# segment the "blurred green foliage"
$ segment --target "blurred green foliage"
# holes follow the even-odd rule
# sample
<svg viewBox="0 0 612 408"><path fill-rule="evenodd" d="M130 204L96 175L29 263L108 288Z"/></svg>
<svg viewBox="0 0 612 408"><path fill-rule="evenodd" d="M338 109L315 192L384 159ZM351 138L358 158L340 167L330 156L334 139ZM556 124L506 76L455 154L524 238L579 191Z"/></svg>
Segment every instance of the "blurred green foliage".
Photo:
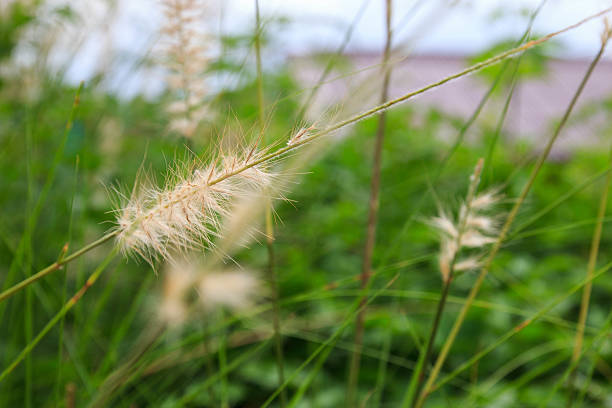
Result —
<svg viewBox="0 0 612 408"><path fill-rule="evenodd" d="M11 53L19 38L19 30L25 26L33 20L33 13L35 10L35 5L27 6L19 2L14 2L16 3L5 6L6 10L0 18L0 60L7 58Z"/></svg>
<svg viewBox="0 0 612 408"><path fill-rule="evenodd" d="M252 351L252 335L270 320L269 312L235 319L199 316L181 330L168 332L153 344L145 344L163 279L144 262L121 261L114 264L65 318L62 351L58 356L60 330L57 326L32 353L34 407L62 406L73 388L78 407L102 396L107 406L128 407L216 406L221 390L215 355L210 362L202 351L206 341L214 343L224 336L239 335L243 341L227 350L230 362ZM437 238L425 221L441 208L455 209L464 195L475 162L487 154L495 129L480 127L481 138L459 148L437 178L439 167L452 146L439 135L458 134L462 121L435 110L423 112L409 104L388 112L375 259L375 290L397 277L397 281L374 302L368 311L360 394L382 402L383 406L396 406L404 395L419 348L428 332L441 284L436 262ZM287 374L293 372L339 326L359 292L355 278L360 271L368 201L371 158L377 119L373 117L354 126L346 137L338 137L288 192L291 203L277 203L278 219L275 246L280 283ZM607 167L606 149L576 151L570 159L547 162L490 274L453 349L445 369L453 369L563 292L583 278L603 180L600 176L540 216L541 211ZM114 218L108 189L119 184L130 188L142 164L160 183L170 163L187 155L182 141L166 133L168 118L163 108L164 94L157 100L122 100L86 83L74 127L69 132L54 179L15 279L21 279L55 260L65 241L74 250L102 235ZM34 100L25 97L17 80L0 89L0 280L5 282L23 234L60 145L75 89L49 77L41 79L40 92ZM431 397L429 406L535 406L546 397L570 359L580 295L573 295L542 321L530 326ZM106 254L107 247L92 252L33 286L34 302L33 325L36 334L56 312L68 295L74 293ZM273 348L268 344L229 373L230 406L259 407L277 387ZM507 197L500 210L506 211L523 186L534 161L534 148L523 143L503 138L486 168L485 188L499 187ZM302 407L337 407L343 403L352 336L350 328L344 333L303 398ZM247 72L239 86L220 94L214 102L221 119L201 130L206 135L219 135L238 118L244 129L256 129L257 105L254 78ZM280 142L294 128L300 90L288 72L280 70L265 76L266 99L275 102L267 132ZM20 293L3 305L4 313L0 326L0 367L5 368L26 344L25 293ZM609 362L612 357L609 340L605 348L582 363L582 374L592 361L598 361L586 406L602 407L611 390ZM588 323L587 342L609 314L612 277L606 275L595 282ZM26 368L23 363L0 386L0 407L23 406ZM437 345L441 343L476 275L472 271L457 277ZM266 264L266 247L256 242L235 257L236 262L262 271ZM524 57L519 71L522 78L543 72L546 61L538 48ZM612 233L606 218L598 265L611 261ZM518 365L493 385L486 381L498 370L515 361ZM241 64L221 60L211 69L241 72ZM308 376L307 368L288 385L291 396ZM383 356L387 358L384 388L376 390ZM245 38L227 38L224 47L248 47ZM133 371L120 371L134 354L141 356ZM1 34L3 54L11 47L12 35ZM565 402L564 392L558 392L550 402L555 407ZM212 147L202 143L193 148L203 155ZM505 42L478 59L509 47ZM109 379L122 380L109 392ZM160 361L170 364L166 368L152 369ZM213 378L208 391L202 387ZM16 26L25 16L13 19Z"/></svg>

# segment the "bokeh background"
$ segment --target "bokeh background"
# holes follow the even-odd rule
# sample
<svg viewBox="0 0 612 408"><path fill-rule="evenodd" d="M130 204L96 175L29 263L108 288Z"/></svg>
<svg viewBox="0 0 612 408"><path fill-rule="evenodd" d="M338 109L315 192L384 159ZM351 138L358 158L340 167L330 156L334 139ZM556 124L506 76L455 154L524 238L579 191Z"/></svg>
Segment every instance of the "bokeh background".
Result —
<svg viewBox="0 0 612 408"><path fill-rule="evenodd" d="M195 137L187 141L168 129L172 119L165 107L176 97L169 89L161 44L164 16L159 1L120 1L0 0L0 280L6 288L54 261L67 241L73 251L103 235L114 223L112 188L130 190L142 166L158 184L171 165L192 152L206 160L224 137L250 138L259 129L254 45L255 9L253 0L205 1L201 18L202 44L209 61L204 77L211 114L200 123ZM426 221L442 208L457 209L478 158L487 158L481 187L501 189L505 197L499 212L507 211L524 186L538 153L552 133L599 46L603 23L596 19L520 56L440 87L388 111L381 180L380 212L373 266L377 290L397 278L368 308L359 391L360 406L398 407L429 329L441 287L437 262L438 238ZM164 266L130 258L114 261L100 279L11 375L0 383L0 406L213 407L224 394L232 407L259 407L278 387L272 344L269 299L265 295L255 312L195 313L185 325L151 333L164 287ZM519 214L447 361L446 374L583 279L610 150L612 99L612 63L606 51ZM355 278L361 270L376 120L372 117L338 133L308 163L284 193L291 201L276 203L276 268L278 272L286 373L292 373L345 321L348 308L360 293ZM384 28L382 0L275 1L261 0L262 52L268 142L284 143L294 130L312 122L321 127L378 103ZM394 0L391 97L402 95L512 47L521 38L539 1ZM536 407L549 397L549 406L565 405L568 391L561 379L571 357L580 302L579 291L430 397L428 406ZM111 246L102 246L0 305L0 365L5 368L104 259ZM612 407L612 342L605 325L609 319L612 278L606 275L595 280L586 332L588 350L577 373L578 406ZM320 367L307 366L288 385L289 396L309 384L296 407L337 407L344 403L353 332L349 326ZM548 0L531 27L533 38L557 30L611 5L607 1ZM470 271L456 278L435 349L440 346L477 274ZM261 237L233 255L231 263L264 272L268 253ZM609 263L612 233L606 216L598 265ZM62 140L79 82L85 83L72 127ZM217 353L224 348L231 368L222 381ZM491 88L491 96L473 124L465 126Z"/></svg>

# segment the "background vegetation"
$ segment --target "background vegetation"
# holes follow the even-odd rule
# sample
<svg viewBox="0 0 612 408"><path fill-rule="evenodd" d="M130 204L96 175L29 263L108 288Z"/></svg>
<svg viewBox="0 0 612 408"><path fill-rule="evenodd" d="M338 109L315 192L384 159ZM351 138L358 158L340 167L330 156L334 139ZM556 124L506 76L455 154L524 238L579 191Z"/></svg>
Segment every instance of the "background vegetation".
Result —
<svg viewBox="0 0 612 408"><path fill-rule="evenodd" d="M163 285L163 274L142 261L117 259L64 318L42 340L27 359L0 383L0 407L87 406L145 407L218 406L224 394L231 407L260 407L278 387L268 299L244 313L197 314L184 326L157 333L152 344L150 328ZM174 158L185 157L185 141L166 132L170 119L163 108L172 95L164 94L155 99L121 99L103 89L100 77L85 84L72 128L62 139L77 88L63 82L62 74L39 69L34 73L5 74L0 84L0 278L6 288L56 260L65 242L73 251L103 235L114 219L108 186L131 186L142 163L160 181ZM506 197L500 206L507 212L524 185L539 151L532 146L496 135L496 129L478 121L473 128L480 137L458 146L447 162L452 145L438 137L442 131L459 134L465 122L434 109L424 112L408 104L388 111L382 165L380 207L370 295L378 294L367 310L358 397L362 406L400 406L420 351L426 341L442 284L437 264L438 237L425 220L437 214L439 206L454 210L467 189L477 158L487 157L481 188L500 187ZM345 322L352 303L361 295L357 279L361 268L370 187L371 161L377 118L363 120L322 152L286 194L292 201L277 203L275 254L280 296L285 375L290 381L286 392L291 398L308 383L298 407L337 407L345 402L348 362L353 346L353 325L349 325L331 347L324 363L316 359L294 377L289 377ZM602 134L601 148L576 150L570 157L545 164L489 274L442 371L448 373L584 279L591 240L609 156L607 134ZM538 406L550 396L549 406L562 406L569 397L565 381L560 381L572 355L580 302L580 290L428 397L428 406ZM87 276L105 259L109 244L91 252L0 304L0 369L4 369L84 283ZM612 277L605 275L595 281L589 309L585 345L598 338L578 367L576 382L582 406L601 407L611 405L612 357L610 331L601 331L609 317ZM211 65L209 74L241 74L240 85L216 95L212 104L221 114L201 131L211 135L226 133L229 127L257 128L256 72L224 57ZM265 100L275 102L269 115L268 134L281 141L296 127L302 92L287 70L281 67L264 75ZM21 29L37 23L34 8L14 6L0 21L0 58L8 65ZM467 271L455 279L434 350L440 348L477 274ZM266 268L267 250L263 242L254 242L233 257L237 263L262 272ZM545 75L546 54L539 50L527 55L527 68L519 76ZM605 217L598 266L609 263L612 234ZM252 48L251 36L224 38L227 49ZM227 377L215 351L219 347L226 349ZM204 144L192 146L197 155L215 148ZM485 71L481 77L491 84L498 72ZM511 47L511 42L482 55L480 59ZM610 114L611 100L596 108ZM510 69L500 87L511 87ZM31 76L36 79L35 93L26 85Z"/></svg>

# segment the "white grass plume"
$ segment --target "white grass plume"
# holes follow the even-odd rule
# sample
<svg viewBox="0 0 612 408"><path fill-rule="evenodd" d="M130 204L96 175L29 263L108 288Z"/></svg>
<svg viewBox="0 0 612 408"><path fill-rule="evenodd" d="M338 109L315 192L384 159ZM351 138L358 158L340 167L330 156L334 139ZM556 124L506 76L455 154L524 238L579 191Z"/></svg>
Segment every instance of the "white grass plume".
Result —
<svg viewBox="0 0 612 408"><path fill-rule="evenodd" d="M220 308L226 308L235 311L242 310L250 306L265 293L263 285L255 273L241 269L232 269L228 270L212 271L203 273L199 280L197 288L200 302L203 306L205 310L209 311Z"/></svg>
<svg viewBox="0 0 612 408"><path fill-rule="evenodd" d="M158 305L158 316L162 322L173 326L182 324L188 318L188 303L186 298L188 289L193 286L194 274L190 267L184 267L184 265L175 263L166 268L163 290L163 294Z"/></svg>
<svg viewBox="0 0 612 408"><path fill-rule="evenodd" d="M439 268L444 282L448 283L452 278L454 272L474 269L480 266L479 257L471 255L459 260L460 252L467 249L480 249L494 242L499 225L497 216L491 214L491 209L500 201L500 196L494 191L486 191L477 195L477 190L483 165L482 158L470 178L470 186L465 203L460 206L456 219L442 210L439 216L431 219L430 223L440 234Z"/></svg>
<svg viewBox="0 0 612 408"><path fill-rule="evenodd" d="M180 253L193 248L202 248L211 246L213 237L218 234L220 222L230 214L232 203L237 199L257 192L262 194L281 176L270 169L270 160L261 160L268 153L263 150L258 150L254 144L250 148L238 150L232 153L219 153L213 161L207 164L195 159L175 170L168 179L164 188L157 188L150 182L138 183L130 197L123 197L123 203L117 211L116 227L118 230L117 239L125 254L138 254L150 263L157 258L170 259L173 253Z"/></svg>
<svg viewBox="0 0 612 408"><path fill-rule="evenodd" d="M210 115L210 110L206 100L208 89L205 78L206 71L209 64L209 58L207 52L211 38L203 32L205 3L201 0L162 0L162 5L165 17L165 23L162 30L165 59L165 64L170 72L167 79L168 85L176 99L167 106L167 112L171 115L170 130L178 133L187 138L193 137L200 123Z"/></svg>
<svg viewBox="0 0 612 408"><path fill-rule="evenodd" d="M158 318L164 323L170 326L179 326L187 321L192 313L198 310L210 313L220 309L224 309L232 312L244 310L266 295L266 290L263 283L255 272L237 267L233 268L217 268L204 262L193 254L182 256L167 263L164 269L164 280L163 291L160 301L156 306Z"/></svg>

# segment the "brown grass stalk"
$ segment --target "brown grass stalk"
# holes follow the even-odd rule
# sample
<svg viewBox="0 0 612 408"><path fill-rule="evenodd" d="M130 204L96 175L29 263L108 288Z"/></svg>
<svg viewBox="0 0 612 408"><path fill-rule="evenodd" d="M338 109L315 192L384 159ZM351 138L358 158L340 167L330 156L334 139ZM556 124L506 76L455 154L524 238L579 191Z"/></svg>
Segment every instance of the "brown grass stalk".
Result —
<svg viewBox="0 0 612 408"><path fill-rule="evenodd" d="M366 230L366 238L363 255L362 272L360 278L360 288L365 289L368 285L371 275L372 257L375 245L379 199L381 164L386 122L386 112L382 111L379 115L373 158L367 225ZM359 314L357 313L354 342L354 348L350 362L347 389L346 404L349 408L354 406L358 387L361 352L364 330L364 321L366 312L365 303L365 298L361 299ZM380 103L384 103L388 99L389 85L392 67L388 64L390 55L392 38L392 0L385 0L386 12L386 40L382 60L384 75L381 92Z"/></svg>

